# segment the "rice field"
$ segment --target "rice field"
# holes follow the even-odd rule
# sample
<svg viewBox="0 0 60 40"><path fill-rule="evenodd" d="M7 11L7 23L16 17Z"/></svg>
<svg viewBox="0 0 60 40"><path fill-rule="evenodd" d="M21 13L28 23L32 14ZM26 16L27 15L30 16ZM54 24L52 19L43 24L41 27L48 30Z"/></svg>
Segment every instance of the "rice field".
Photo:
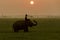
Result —
<svg viewBox="0 0 60 40"><path fill-rule="evenodd" d="M23 32L23 30L20 30L20 31L16 33L17 32L13 32L12 26L15 21L19 20L21 19L13 18L15 19L11 18L6 19L8 18L6 18L2 19L4 18L0 18L0 40L60 40L60 19L58 18L41 18L35 19L38 21L38 25L36 26L31 27L31 29L29 26L29 32Z"/></svg>

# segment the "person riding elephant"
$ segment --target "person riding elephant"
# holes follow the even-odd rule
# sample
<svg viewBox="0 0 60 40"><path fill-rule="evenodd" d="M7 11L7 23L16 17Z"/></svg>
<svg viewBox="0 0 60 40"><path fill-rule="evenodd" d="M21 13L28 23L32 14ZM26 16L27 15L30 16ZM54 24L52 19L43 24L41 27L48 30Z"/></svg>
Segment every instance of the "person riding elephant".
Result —
<svg viewBox="0 0 60 40"><path fill-rule="evenodd" d="M28 27L36 26L37 25L37 21L33 20L32 20L29 18L26 17L30 16L26 14L25 17L25 19L21 20L19 20L13 23L13 28L14 32L18 32L20 30L24 30L24 32L28 32ZM32 21L33 21L33 22L32 23Z"/></svg>
<svg viewBox="0 0 60 40"><path fill-rule="evenodd" d="M26 14L25 17L25 27L24 31L27 32L28 32L28 23L30 19L28 19L28 17L32 17Z"/></svg>
<svg viewBox="0 0 60 40"><path fill-rule="evenodd" d="M25 16L25 27L24 32L28 32L28 28L27 24L28 20L27 17L27 13Z"/></svg>

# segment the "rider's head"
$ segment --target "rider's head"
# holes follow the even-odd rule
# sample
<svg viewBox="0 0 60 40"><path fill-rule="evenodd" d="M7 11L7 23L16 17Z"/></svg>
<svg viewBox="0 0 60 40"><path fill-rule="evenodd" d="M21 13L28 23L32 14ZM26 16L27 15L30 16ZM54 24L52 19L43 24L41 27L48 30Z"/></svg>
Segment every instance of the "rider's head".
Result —
<svg viewBox="0 0 60 40"><path fill-rule="evenodd" d="M27 15L28 14L24 15L27 16Z"/></svg>

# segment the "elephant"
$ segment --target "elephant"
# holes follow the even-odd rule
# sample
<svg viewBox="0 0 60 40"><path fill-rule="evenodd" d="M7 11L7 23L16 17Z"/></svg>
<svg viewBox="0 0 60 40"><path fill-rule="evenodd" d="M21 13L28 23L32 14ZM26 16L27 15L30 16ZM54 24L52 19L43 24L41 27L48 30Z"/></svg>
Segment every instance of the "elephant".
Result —
<svg viewBox="0 0 60 40"><path fill-rule="evenodd" d="M25 22L25 20L19 20L14 23L13 23L13 30L14 30L14 32L18 32L19 30L24 30L24 32L28 32L28 27L36 26L37 25L37 21L36 20L31 20L29 19L27 20L27 23ZM26 25L26 24L28 24Z"/></svg>

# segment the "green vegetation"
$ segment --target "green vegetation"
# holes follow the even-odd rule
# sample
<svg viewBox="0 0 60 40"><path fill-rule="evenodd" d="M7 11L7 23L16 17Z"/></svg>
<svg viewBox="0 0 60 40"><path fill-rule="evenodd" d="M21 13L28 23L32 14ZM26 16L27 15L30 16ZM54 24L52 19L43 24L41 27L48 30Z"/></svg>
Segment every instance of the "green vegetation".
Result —
<svg viewBox="0 0 60 40"><path fill-rule="evenodd" d="M29 32L25 32L24 34L23 30L21 30L17 33L13 32L12 26L15 21L19 20L21 19L15 19L11 18L13 19L0 19L0 40L60 40L60 19L50 18L45 18L35 19L38 21L38 25L31 28L29 26Z"/></svg>

